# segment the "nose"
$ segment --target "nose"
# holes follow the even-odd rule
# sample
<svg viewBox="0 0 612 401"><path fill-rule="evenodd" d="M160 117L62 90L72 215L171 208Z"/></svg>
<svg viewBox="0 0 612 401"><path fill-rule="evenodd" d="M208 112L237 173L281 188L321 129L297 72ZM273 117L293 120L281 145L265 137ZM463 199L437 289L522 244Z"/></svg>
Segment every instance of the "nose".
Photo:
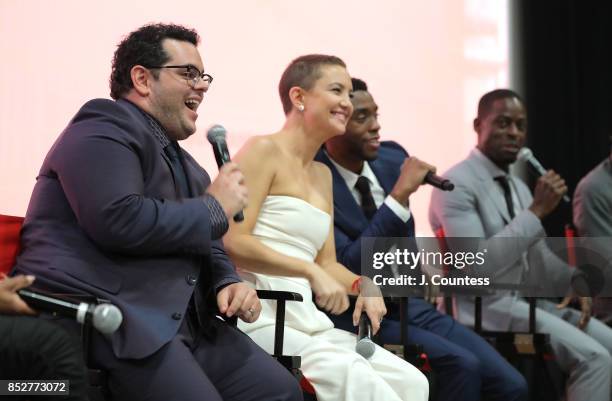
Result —
<svg viewBox="0 0 612 401"><path fill-rule="evenodd" d="M210 82L206 80L200 78L196 78L196 79L192 85L192 88L197 91L206 92L207 92L210 86Z"/></svg>
<svg viewBox="0 0 612 401"><path fill-rule="evenodd" d="M381 128L379 122L378 123L378 118L375 116L374 115L373 122L371 127L371 131L374 132L378 133L378 132L380 129Z"/></svg>

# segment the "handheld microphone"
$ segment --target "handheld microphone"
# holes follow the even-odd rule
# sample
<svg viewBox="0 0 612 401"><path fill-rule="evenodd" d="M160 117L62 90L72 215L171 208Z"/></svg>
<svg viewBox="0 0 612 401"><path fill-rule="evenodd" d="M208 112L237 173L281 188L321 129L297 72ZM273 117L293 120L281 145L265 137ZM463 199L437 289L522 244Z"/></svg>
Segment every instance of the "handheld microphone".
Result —
<svg viewBox="0 0 612 401"><path fill-rule="evenodd" d="M33 308L55 313L66 317L75 319L82 324L91 324L99 331L104 334L111 334L115 332L121 324L123 319L121 311L114 305L106 303L95 305L82 302L77 304L68 299L64 299L27 289L22 289L17 292L28 305Z"/></svg>
<svg viewBox="0 0 612 401"><path fill-rule="evenodd" d="M207 133L207 138L212 146L216 161L219 168L225 164L231 161L226 141L226 135L227 131L223 126L216 124L209 129ZM242 211L239 211L233 218L235 222L240 222L244 220L244 216Z"/></svg>
<svg viewBox="0 0 612 401"><path fill-rule="evenodd" d="M449 180L445 178L439 176L430 171L424 176L424 182L444 191L452 191L454 188L454 184Z"/></svg>
<svg viewBox="0 0 612 401"><path fill-rule="evenodd" d="M519 150L517 155L517 159L527 163L541 176L545 175L547 172L541 164L535 157L532 151L528 147L524 147ZM572 202L567 194L562 197L564 202L568 203Z"/></svg>
<svg viewBox="0 0 612 401"><path fill-rule="evenodd" d="M366 313L362 313L360 317L358 333L356 347L355 349L358 354L367 359L369 359L374 353L376 348L374 343L371 339L372 335L372 328L371 323Z"/></svg>

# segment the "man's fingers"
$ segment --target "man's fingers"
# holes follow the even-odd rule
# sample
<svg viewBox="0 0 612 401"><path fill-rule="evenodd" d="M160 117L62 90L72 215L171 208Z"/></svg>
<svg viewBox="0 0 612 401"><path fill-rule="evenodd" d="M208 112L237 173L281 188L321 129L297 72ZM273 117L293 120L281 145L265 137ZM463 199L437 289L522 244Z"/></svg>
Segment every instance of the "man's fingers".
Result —
<svg viewBox="0 0 612 401"><path fill-rule="evenodd" d="M18 291L18 290L29 286L35 281L35 277L31 275L19 275L12 277L7 277L0 281L0 287L4 287L9 291L14 292Z"/></svg>
<svg viewBox="0 0 612 401"><path fill-rule="evenodd" d="M572 298L571 296L567 296L560 302L562 303L557 304L556 307L557 309L561 309L567 307L570 302Z"/></svg>
<svg viewBox="0 0 612 401"><path fill-rule="evenodd" d="M228 306L228 298L229 296L228 291L221 290L223 291L220 291L217 297L217 302L219 310L221 314L225 314L227 310Z"/></svg>
<svg viewBox="0 0 612 401"><path fill-rule="evenodd" d="M239 291L234 291L231 295L231 299L229 299L229 305L225 314L227 317L231 317L237 313L240 309L244 302L246 296L245 292Z"/></svg>

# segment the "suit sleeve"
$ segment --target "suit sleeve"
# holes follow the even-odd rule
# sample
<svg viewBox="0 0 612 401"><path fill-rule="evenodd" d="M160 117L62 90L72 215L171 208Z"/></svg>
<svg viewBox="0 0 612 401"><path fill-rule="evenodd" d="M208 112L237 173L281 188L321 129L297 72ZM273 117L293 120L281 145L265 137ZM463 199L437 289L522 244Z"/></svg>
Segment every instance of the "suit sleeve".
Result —
<svg viewBox="0 0 612 401"><path fill-rule="evenodd" d="M150 255L180 253L208 254L211 250L211 223L208 209L199 197L177 201L146 196L144 187L145 179L143 165L151 162L150 158L160 157L154 145L155 138L145 136L134 120L123 108L110 101L95 101L87 104L79 113L83 118L74 120L58 142L50 155L51 174L55 174L60 182L65 195L80 226L96 245L108 251L137 255L144 254Z"/></svg>
<svg viewBox="0 0 612 401"><path fill-rule="evenodd" d="M233 264L229 258L224 248L221 240L212 241L212 259L213 263L212 270L212 280L215 291L219 291L223 287L230 284L240 282L242 281L238 275Z"/></svg>
<svg viewBox="0 0 612 401"><path fill-rule="evenodd" d="M468 243L464 238L474 238L481 239L478 243L480 250L487 249L486 265L487 275L493 279L516 267L524 253L543 239L545 233L538 218L530 211L526 209L518 213L515 218L496 233L488 233L483 222L478 197L475 190L479 184L475 181L471 182L456 174L446 174L454 183L456 188L452 191L433 191L430 206L429 217L432 230L436 231L443 228L449 250L457 251Z"/></svg>
<svg viewBox="0 0 612 401"><path fill-rule="evenodd" d="M384 203L372 218L367 228L355 239L351 239L348 234L335 225L335 236L336 250L338 261L350 269L356 274L361 274L361 241L363 237L374 237L378 238L389 237L406 237L411 230L411 221L412 217L405 223Z"/></svg>

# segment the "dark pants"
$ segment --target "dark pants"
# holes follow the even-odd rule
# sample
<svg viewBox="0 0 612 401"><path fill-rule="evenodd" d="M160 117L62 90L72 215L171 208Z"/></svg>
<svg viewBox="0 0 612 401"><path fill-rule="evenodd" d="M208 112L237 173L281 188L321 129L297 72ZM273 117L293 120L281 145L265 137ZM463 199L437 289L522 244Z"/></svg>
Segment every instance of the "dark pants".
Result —
<svg viewBox="0 0 612 401"><path fill-rule="evenodd" d="M411 297L408 304L407 329L407 342L421 344L426 352L431 365L438 376L436 400L453 401L465 400L474 401L482 400L509 401L526 400L528 393L527 384L523 376L513 367L492 347L482 338L450 317L440 313L431 305L421 299ZM400 325L398 308L388 305L389 312L382 323L379 335L383 343L400 344ZM351 315L346 313L332 318L337 327L354 332Z"/></svg>
<svg viewBox="0 0 612 401"><path fill-rule="evenodd" d="M205 329L194 326L187 315L178 333L171 341L149 357L142 359L118 359L114 355L109 342L97 333L93 335L90 350L91 365L108 372L108 385L113 400L182 401L220 401L224 400L249 401L261 400L274 401L302 401L302 393L298 382L286 369L260 348L247 336L234 327L218 319L211 318ZM72 323L62 319L63 324L73 325ZM74 326L78 331L78 326L75 322Z"/></svg>
<svg viewBox="0 0 612 401"><path fill-rule="evenodd" d="M44 397L40 395L28 397L42 400L56 399L61 400L86 400L88 384L86 367L83 361L82 349L79 337L72 335L60 326L46 320L34 317L24 316L12 316L0 315L0 379L25 380L69 380L69 396L52 396ZM20 398L11 396L10 400L19 400Z"/></svg>

